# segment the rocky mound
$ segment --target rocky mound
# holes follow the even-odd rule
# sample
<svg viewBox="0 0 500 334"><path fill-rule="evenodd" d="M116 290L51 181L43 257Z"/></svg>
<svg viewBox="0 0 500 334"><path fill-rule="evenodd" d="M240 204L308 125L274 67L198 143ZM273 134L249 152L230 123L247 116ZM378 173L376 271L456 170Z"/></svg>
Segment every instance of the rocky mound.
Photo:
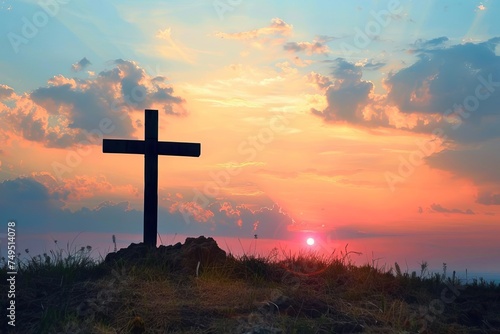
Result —
<svg viewBox="0 0 500 334"><path fill-rule="evenodd" d="M105 258L105 263L111 264L117 262L134 265L148 265L148 263L153 263L157 264L160 260L166 267L174 271L181 271L195 274L199 262L200 264L200 270L208 265L223 263L226 259L226 252L219 247L213 238L201 236L197 238L187 238L184 244L178 243L174 245L162 246L155 248L148 247L142 243L132 244L126 248L123 248L116 252L107 254Z"/></svg>

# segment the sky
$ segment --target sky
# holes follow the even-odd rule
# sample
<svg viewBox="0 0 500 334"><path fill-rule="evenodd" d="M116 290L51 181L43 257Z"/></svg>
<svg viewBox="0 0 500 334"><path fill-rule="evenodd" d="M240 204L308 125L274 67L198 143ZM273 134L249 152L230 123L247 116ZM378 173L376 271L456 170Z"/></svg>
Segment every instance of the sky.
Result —
<svg viewBox="0 0 500 334"><path fill-rule="evenodd" d="M500 3L492 1L273 1L217 0L155 1L1 0L0 7L0 220L6 224L0 234L5 242L8 220L17 221L19 242L33 240L29 235L122 235L142 237L144 158L138 155L102 154L102 138L144 139L144 109L159 109L159 140L202 143L201 157L159 157L159 235L194 235L290 241L299 244L312 234L325 249L349 241L375 254L397 254L404 258L427 257L422 260L453 261L457 267L476 266L478 270L500 272L498 239L500 234L500 29L497 19Z"/></svg>

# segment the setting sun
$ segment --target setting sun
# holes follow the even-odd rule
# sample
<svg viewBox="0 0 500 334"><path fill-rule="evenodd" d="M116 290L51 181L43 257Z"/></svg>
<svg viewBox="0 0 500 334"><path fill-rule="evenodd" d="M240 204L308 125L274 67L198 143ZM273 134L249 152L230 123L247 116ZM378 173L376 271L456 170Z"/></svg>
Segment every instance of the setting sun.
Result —
<svg viewBox="0 0 500 334"><path fill-rule="evenodd" d="M314 245L315 241L314 239L310 237L310 239L309 237L306 241L307 245L312 246Z"/></svg>

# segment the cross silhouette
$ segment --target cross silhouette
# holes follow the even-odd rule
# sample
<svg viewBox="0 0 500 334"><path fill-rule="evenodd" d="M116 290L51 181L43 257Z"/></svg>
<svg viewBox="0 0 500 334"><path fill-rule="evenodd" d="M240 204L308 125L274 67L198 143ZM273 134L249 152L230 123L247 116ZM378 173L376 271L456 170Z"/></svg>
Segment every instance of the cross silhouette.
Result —
<svg viewBox="0 0 500 334"><path fill-rule="evenodd" d="M158 110L145 109L145 140L133 140L103 139L103 153L144 154L145 158L144 197L144 228L143 241L146 246L156 247L157 233L158 203L158 155L199 157L201 152L201 143L171 142L158 142Z"/></svg>

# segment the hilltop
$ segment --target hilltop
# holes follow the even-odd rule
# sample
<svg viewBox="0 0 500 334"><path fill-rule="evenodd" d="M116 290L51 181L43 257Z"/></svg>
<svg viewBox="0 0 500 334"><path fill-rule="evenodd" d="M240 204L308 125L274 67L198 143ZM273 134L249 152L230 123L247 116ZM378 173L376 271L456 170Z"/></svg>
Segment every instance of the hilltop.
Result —
<svg viewBox="0 0 500 334"><path fill-rule="evenodd" d="M428 273L424 262L420 272L402 272L396 263L392 269L373 265L355 266L350 259L350 252L346 249L333 253L329 258L313 254L280 254L278 250L265 257L244 256L236 257L222 251L211 237L187 238L185 243L151 249L141 244L133 244L99 261L92 260L89 247L74 251L58 249L20 263L16 281L16 324L15 329L4 323L1 330L13 333L328 333L500 333L500 285L480 280L466 282L452 275ZM4 292L9 289L4 278L0 283ZM5 277L7 270L4 262L1 270ZM6 308L5 299L2 295L2 310Z"/></svg>

